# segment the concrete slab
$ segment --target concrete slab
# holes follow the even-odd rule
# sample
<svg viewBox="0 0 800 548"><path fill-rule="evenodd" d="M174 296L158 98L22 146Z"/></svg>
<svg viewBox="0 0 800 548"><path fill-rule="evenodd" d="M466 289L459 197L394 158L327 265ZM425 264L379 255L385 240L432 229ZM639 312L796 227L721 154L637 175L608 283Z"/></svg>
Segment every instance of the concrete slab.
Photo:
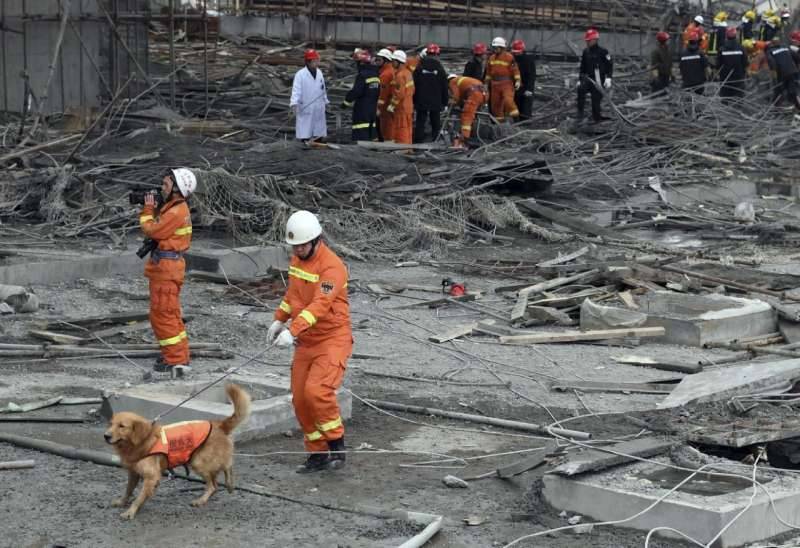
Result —
<svg viewBox="0 0 800 548"><path fill-rule="evenodd" d="M246 389L252 397L251 418L234 431L234 440L247 440L298 429L292 406L288 380L260 378L256 380L249 376L233 375L230 380ZM167 382L142 385L107 395L100 411L108 419L114 412L130 411L151 419L164 412L209 384L215 377L207 377L183 381ZM219 383L164 417L161 422L165 424L188 420L221 420L230 415L232 408L224 392L224 383ZM349 419L352 413L352 398L348 392L342 391L338 394L342 418Z"/></svg>
<svg viewBox="0 0 800 548"><path fill-rule="evenodd" d="M599 521L623 520L647 508L690 474L669 470L652 463L636 463L601 472L571 478L550 474L544 476L544 498L554 507L587 516ZM649 511L621 526L647 531L657 527L673 527L703 543L708 543L749 504L752 493L751 482L745 479L718 480L711 476L698 475L690 482ZM727 529L713 545L716 548L728 548L770 538L791 529L777 520L776 511L788 523L795 524L800 513L800 478L786 474L764 484L774 497L775 512L771 507L769 498L761 489L754 500L752 506ZM678 538L674 533L662 532L665 537Z"/></svg>
<svg viewBox="0 0 800 548"><path fill-rule="evenodd" d="M73 281L81 278L85 279L100 278L118 274L126 274L132 272L143 272L143 261L137 257L133 250L119 255L101 256L88 256L84 259L30 263L23 263L0 267L0 284L14 284L27 286L55 284Z"/></svg>
<svg viewBox="0 0 800 548"><path fill-rule="evenodd" d="M659 408L667 408L694 403L725 400L737 394L752 394L766 391L787 385L800 377L800 358L771 362L763 362L727 367L720 369L706 371L685 377L662 402L657 404Z"/></svg>
<svg viewBox="0 0 800 548"><path fill-rule="evenodd" d="M285 248L278 246L263 247L259 246L224 249L213 249L193 248L185 254L187 270L198 270L222 275L223 271L229 278L252 278L266 273L271 269L287 270L288 266L288 252Z"/></svg>
<svg viewBox="0 0 800 548"><path fill-rule="evenodd" d="M759 300L739 298L713 294L700 296L663 291L649 292L638 299L640 310L649 316L644 326L649 327L661 326L666 328L666 336L658 338L656 342L697 346L702 346L707 343L731 342L739 339L777 332L777 320L775 310L767 303Z"/></svg>

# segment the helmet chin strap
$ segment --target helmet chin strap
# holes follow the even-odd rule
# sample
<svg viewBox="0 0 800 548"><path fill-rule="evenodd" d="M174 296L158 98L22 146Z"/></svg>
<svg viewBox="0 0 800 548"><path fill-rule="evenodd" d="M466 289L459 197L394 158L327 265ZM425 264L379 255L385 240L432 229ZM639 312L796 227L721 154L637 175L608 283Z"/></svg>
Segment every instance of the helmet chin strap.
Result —
<svg viewBox="0 0 800 548"><path fill-rule="evenodd" d="M309 251L305 256L299 257L302 260L307 260L313 256L320 240L320 236L315 237L310 243L312 244L310 249Z"/></svg>

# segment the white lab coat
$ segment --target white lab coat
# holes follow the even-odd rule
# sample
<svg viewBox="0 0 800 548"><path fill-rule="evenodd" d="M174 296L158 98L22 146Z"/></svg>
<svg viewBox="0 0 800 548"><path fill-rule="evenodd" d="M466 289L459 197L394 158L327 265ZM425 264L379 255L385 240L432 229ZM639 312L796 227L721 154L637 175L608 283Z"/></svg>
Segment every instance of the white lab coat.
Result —
<svg viewBox="0 0 800 548"><path fill-rule="evenodd" d="M324 78L321 70L317 67L315 79L306 66L297 72L294 76L290 106L297 105L296 126L296 139L307 139L327 136L327 130L325 114L326 106L329 102L327 95Z"/></svg>

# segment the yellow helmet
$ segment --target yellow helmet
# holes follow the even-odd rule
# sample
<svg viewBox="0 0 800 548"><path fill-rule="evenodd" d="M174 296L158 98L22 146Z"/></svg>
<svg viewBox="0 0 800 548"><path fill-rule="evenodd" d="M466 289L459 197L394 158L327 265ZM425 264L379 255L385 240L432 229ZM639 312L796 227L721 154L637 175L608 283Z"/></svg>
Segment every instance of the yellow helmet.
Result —
<svg viewBox="0 0 800 548"><path fill-rule="evenodd" d="M775 11L772 9L766 9L763 14L763 18L769 18L775 15Z"/></svg>
<svg viewBox="0 0 800 548"><path fill-rule="evenodd" d="M750 39L746 39L742 41L742 46L748 51L753 51L755 48L755 44L754 40Z"/></svg>
<svg viewBox="0 0 800 548"><path fill-rule="evenodd" d="M776 27L780 26L781 22L780 17L774 15L770 17L769 16L768 22L772 27Z"/></svg>
<svg viewBox="0 0 800 548"><path fill-rule="evenodd" d="M755 12L753 10L749 10L745 12L744 16L747 20L751 22L755 20L756 16Z"/></svg>
<svg viewBox="0 0 800 548"><path fill-rule="evenodd" d="M720 11L715 15L714 20L716 22L722 22L727 21L728 17L728 13L724 11Z"/></svg>

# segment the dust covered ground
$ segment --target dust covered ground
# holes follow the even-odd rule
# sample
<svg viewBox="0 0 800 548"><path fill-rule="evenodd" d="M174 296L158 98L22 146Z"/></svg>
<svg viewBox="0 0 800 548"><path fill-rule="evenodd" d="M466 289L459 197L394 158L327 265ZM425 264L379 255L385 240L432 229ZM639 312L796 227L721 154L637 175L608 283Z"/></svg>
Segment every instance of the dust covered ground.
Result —
<svg viewBox="0 0 800 548"><path fill-rule="evenodd" d="M468 479L517 460L548 441L524 433L411 414L379 412L355 400L352 420L347 422L348 466L342 471L302 476L293 471L302 458L302 442L297 432L236 445L238 483L255 484L303 503L244 492L218 492L204 509L188 506L202 486L179 479L164 481L133 523L123 521L109 502L120 494L125 482L124 471L0 444L0 461L34 458L36 468L3 472L5 487L0 510L0 546L113 546L167 544L171 546L397 546L420 530L416 525L317 506L417 511L445 516L443 531L429 544L435 547L499 547L525 534L566 525L566 519L542 502L535 487L542 472L535 470L509 480L489 478L470 481L469 489L450 489L441 482L447 473ZM345 385L355 396L436 407L542 424L577 416L597 414L567 423L565 427L592 432L595 439L622 439L642 433L642 422L655 431L681 430L689 415L650 411L658 397L643 394L559 393L547 388L552 379L645 381L677 376L673 373L618 364L611 358L629 352L687 361L703 356L726 356L727 352L648 344L635 349L598 345L540 345L535 349L500 345L487 338L472 337L436 346L426 338L479 317L466 308L395 308L436 294L417 290L383 299L359 290L350 295L357 352L375 357L350 361ZM95 396L141 382L141 370L121 360L96 359L6 360L0 363L0 407L58 396ZM44 305L38 313L2 319L3 342L35 342L26 333L49 319L74 318L147 309L147 282L137 274L35 287ZM243 304L243 296L222 285L189 280L183 290L184 313L195 315L187 327L192 341L217 342L245 357L260 352L272 314L267 307ZM84 424L5 423L2 430L83 448L109 451L102 439L103 423L85 406L44 408L28 415L85 417L91 420ZM352 262L351 280L361 283L409 283L436 289L445 275L464 280L470 290L488 290L504 278L460 272L454 266L397 268L390 263L368 264ZM598 526L589 534L560 533L523 542L518 546L567 546L626 547L643 546L645 532ZM287 377L290 352L277 349L244 369L247 375ZM192 364L198 377L213 378L244 359L197 359ZM503 251L524 260L543 260L568 250L533 244ZM458 369L452 379L465 385L381 378L371 372L413 377L437 377ZM437 454L469 458L467 467L452 463L432 467L417 464L437 458ZM116 342L145 342L153 339L146 329ZM681 546L679 542L662 540L650 546ZM497 297L487 292L482 304L489 307ZM463 252L473 257L489 252L486 248ZM193 248L204 247L203 238L196 238ZM146 368L149 360L135 360ZM465 525L467 517L479 525Z"/></svg>

